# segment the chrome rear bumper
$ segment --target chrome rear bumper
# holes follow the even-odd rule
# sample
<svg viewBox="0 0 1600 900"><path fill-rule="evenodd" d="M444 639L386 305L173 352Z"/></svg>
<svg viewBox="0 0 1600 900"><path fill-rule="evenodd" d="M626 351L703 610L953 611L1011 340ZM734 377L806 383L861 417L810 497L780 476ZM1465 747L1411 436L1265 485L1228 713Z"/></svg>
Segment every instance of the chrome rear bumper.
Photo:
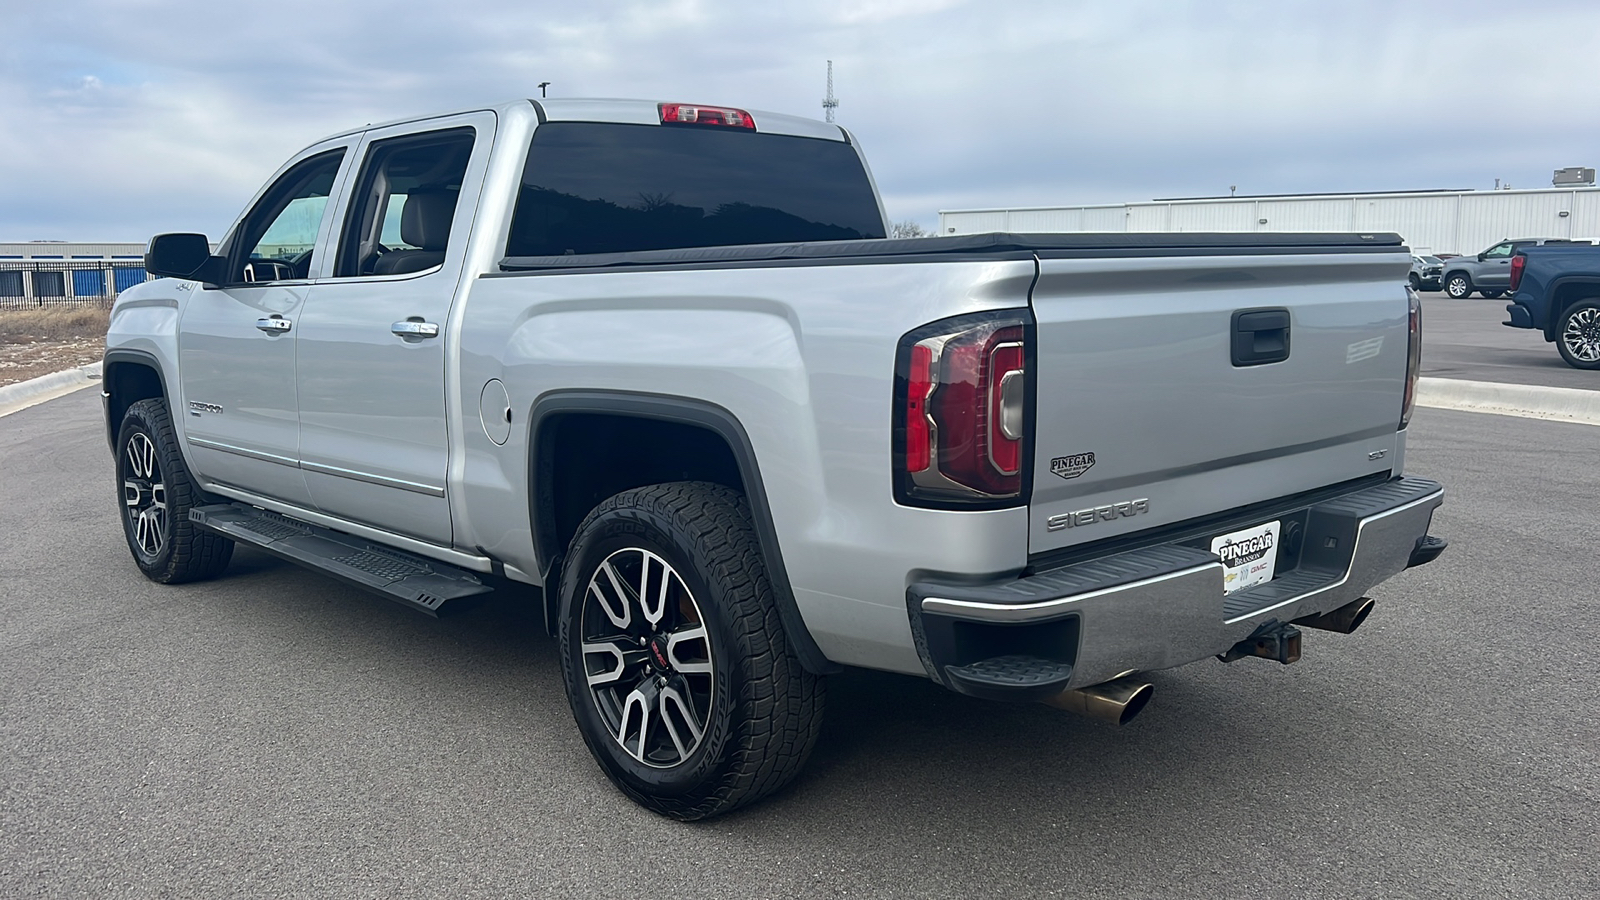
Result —
<svg viewBox="0 0 1600 900"><path fill-rule="evenodd" d="M1425 541L1433 512L1443 501L1442 486L1422 479L1401 478L1306 507L1304 536L1296 567L1263 584L1225 595L1223 588L1224 567L1216 556L1188 542L1146 547L996 584L966 585L918 582L909 591L918 643L932 675L955 688L947 669L979 662L973 655L1003 656L1024 653L1071 668L1068 687L1094 685L1130 672L1171 668L1225 652L1265 624L1324 614L1362 597L1369 589L1409 566L1430 560L1438 551Z"/></svg>

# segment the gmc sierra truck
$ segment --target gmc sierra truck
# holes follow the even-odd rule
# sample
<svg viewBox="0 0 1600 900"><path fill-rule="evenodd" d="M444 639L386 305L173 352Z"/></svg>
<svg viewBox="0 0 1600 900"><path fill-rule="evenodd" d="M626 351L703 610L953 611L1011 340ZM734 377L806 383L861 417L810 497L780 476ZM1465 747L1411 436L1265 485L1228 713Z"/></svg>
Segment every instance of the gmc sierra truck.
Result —
<svg viewBox="0 0 1600 900"><path fill-rule="evenodd" d="M1600 248L1586 242L1523 248L1511 259L1510 286L1513 301L1506 306L1510 318L1502 324L1512 327L1538 330L1547 342L1554 342L1563 360L1574 368L1593 370L1600 369Z"/></svg>
<svg viewBox="0 0 1600 900"><path fill-rule="evenodd" d="M435 614L495 589L536 604L556 641L573 716L597 762L620 789L651 810L686 820L714 815L772 792L795 776L819 734L826 676L848 665L917 675L976 698L1045 703L1119 723L1139 712L1152 690L1140 674L1214 657L1298 660L1303 627L1350 633L1369 615L1373 586L1444 549L1428 530L1442 487L1402 473L1420 351L1420 305L1405 286L1410 253L1392 234L987 235L893 241L860 145L841 127L778 114L681 103L524 99L496 107L354 129L306 147L273 176L215 249L198 233L155 236L144 263L159 278L123 293L115 306L105 362L104 404L127 543L139 570L162 584L219 576L241 542Z"/></svg>

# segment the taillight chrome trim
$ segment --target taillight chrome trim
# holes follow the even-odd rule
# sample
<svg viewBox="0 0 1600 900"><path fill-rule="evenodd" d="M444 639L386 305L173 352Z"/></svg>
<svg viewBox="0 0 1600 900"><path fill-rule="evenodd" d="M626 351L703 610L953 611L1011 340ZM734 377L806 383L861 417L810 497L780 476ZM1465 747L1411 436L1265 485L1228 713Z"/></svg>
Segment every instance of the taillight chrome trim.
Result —
<svg viewBox="0 0 1600 900"><path fill-rule="evenodd" d="M1415 408L1418 380L1420 372L1422 345L1422 310L1419 295L1407 286L1406 290L1408 301L1408 348L1402 409L1398 430L1405 430L1408 426Z"/></svg>

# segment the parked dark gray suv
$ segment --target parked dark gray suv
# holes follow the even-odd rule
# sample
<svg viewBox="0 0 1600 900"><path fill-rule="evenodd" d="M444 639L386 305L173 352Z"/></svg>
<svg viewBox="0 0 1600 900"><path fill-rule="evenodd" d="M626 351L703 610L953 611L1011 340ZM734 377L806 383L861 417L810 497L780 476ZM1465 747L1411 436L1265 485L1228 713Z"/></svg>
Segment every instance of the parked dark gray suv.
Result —
<svg viewBox="0 0 1600 900"><path fill-rule="evenodd" d="M1473 256L1455 257L1445 261L1443 279L1444 292L1453 299L1467 299L1475 291L1490 299L1498 298L1509 290L1511 257L1518 251L1529 247L1547 244L1584 244L1590 242L1559 238L1506 239Z"/></svg>

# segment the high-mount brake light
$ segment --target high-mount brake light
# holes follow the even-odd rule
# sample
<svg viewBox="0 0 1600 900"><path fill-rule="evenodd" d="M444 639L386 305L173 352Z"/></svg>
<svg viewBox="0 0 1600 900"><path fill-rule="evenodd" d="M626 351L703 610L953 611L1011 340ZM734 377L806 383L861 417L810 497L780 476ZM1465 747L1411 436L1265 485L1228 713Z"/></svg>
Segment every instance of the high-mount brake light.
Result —
<svg viewBox="0 0 1600 900"><path fill-rule="evenodd" d="M1399 427L1402 431L1407 428L1415 406L1417 385L1420 372L1422 345L1422 309L1418 295L1408 288L1407 293L1409 306L1408 327L1408 349L1406 375L1401 419Z"/></svg>
<svg viewBox="0 0 1600 900"><path fill-rule="evenodd" d="M732 108L674 103L658 103L661 124L673 124L719 126L755 130L755 125L748 111Z"/></svg>
<svg viewBox="0 0 1600 900"><path fill-rule="evenodd" d="M1518 290L1524 271L1526 264L1526 257L1520 254L1518 254L1511 259L1510 266L1509 287L1510 291L1514 293Z"/></svg>
<svg viewBox="0 0 1600 900"><path fill-rule="evenodd" d="M1026 411L1027 334L1025 313L1010 311L955 318L921 328L903 338L897 386L896 435L896 498L911 505L1014 506L1023 493L1027 434Z"/></svg>

